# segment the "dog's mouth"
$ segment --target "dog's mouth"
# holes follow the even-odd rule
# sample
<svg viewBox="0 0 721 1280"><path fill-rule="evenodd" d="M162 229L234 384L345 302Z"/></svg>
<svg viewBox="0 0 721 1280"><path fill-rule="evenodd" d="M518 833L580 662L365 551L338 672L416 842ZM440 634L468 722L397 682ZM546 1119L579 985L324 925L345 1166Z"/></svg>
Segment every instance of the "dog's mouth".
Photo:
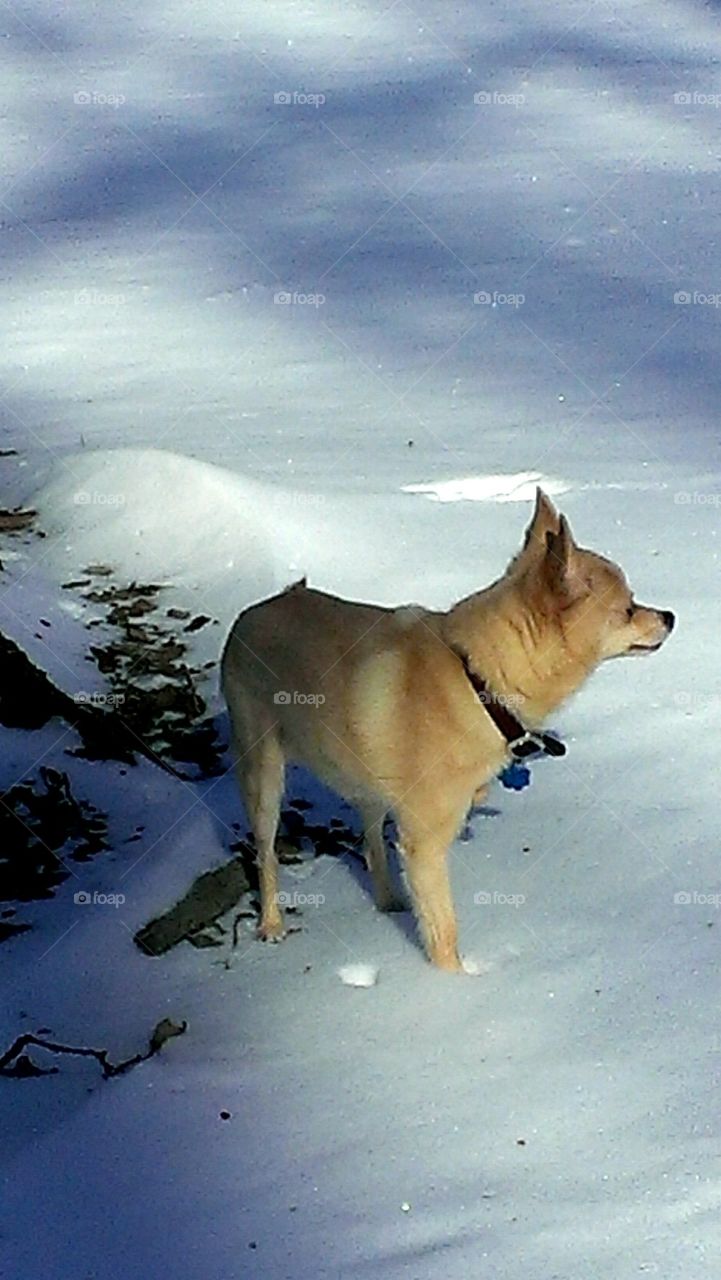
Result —
<svg viewBox="0 0 721 1280"><path fill-rule="evenodd" d="M629 655L640 654L646 654L656 652L662 647L664 641L663 639L651 644L635 644L627 651Z"/></svg>

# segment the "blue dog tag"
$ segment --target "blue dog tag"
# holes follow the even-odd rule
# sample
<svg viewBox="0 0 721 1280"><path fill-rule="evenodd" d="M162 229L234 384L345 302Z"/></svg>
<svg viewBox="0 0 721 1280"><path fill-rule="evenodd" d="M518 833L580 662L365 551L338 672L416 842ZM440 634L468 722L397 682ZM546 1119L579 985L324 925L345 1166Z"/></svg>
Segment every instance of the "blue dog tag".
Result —
<svg viewBox="0 0 721 1280"><path fill-rule="evenodd" d="M519 791L530 785L531 779L531 773L528 767L517 762L513 762L504 769L499 775L499 780L505 788L515 791Z"/></svg>

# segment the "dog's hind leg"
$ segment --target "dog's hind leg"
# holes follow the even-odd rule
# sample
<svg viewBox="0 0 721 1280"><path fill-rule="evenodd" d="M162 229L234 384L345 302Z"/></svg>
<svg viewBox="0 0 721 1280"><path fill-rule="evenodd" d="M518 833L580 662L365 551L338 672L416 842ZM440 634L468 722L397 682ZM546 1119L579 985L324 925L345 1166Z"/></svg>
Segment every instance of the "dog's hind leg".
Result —
<svg viewBox="0 0 721 1280"><path fill-rule="evenodd" d="M277 730L272 726L249 747L245 746L234 724L235 768L239 786L256 843L261 903L261 913L257 934L263 941L280 941L284 935L284 926L278 898L278 862L275 844L284 787L285 761Z"/></svg>
<svg viewBox="0 0 721 1280"><path fill-rule="evenodd" d="M383 912L400 911L406 906L393 888L389 874L387 852L384 837L384 823L386 811L369 803L360 807L364 833L366 863L372 879L374 898L378 910Z"/></svg>

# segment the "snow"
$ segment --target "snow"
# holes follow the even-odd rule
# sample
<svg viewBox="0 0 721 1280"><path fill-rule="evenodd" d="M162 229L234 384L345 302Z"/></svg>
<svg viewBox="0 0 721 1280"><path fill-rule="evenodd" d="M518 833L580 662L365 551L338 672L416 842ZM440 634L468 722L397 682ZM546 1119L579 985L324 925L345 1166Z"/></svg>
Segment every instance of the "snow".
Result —
<svg viewBox="0 0 721 1280"><path fill-rule="evenodd" d="M374 986L378 980L379 973L377 967L368 964L359 963L350 965L342 966L337 973L344 985L361 988L368 988Z"/></svg>
<svg viewBox="0 0 721 1280"><path fill-rule="evenodd" d="M524 502L534 499L537 486L541 485L547 494L554 497L567 491L568 487L561 481L544 477L540 472L526 472L516 475L472 476L429 485L415 484L402 486L404 492L424 494L437 501L446 502L463 500L480 501L486 500Z"/></svg>
<svg viewBox="0 0 721 1280"><path fill-rule="evenodd" d="M188 1031L126 1076L102 1082L95 1063L62 1059L58 1075L0 1082L3 1217L0 1277L105 1280L170 1273L176 1280L360 1276L385 1280L577 1280L581 1277L705 1279L719 1270L719 871L715 780L718 770L718 308L718 30L712 10L638 0L622 9L573 3L370 5L148 3L131 13L81 2L69 10L37 0L0 16L4 50L2 447L3 506L29 501L39 509L43 542L4 539L0 622L71 696L106 688L86 659L88 612L60 584L106 561L118 581L162 582L170 602L218 620L187 638L194 661L212 661L237 610L307 572L311 584L372 601L443 606L495 577L518 546L537 479L557 498L581 542L621 561L639 598L678 613L678 630L657 657L607 666L557 718L569 755L533 768L533 785L516 795L496 786L451 861L467 976L432 972L419 951L409 915L379 916L357 860L324 856L282 869L283 889L302 888L293 931L280 946L261 946L244 920L236 949L179 947L152 961L134 946L132 932L179 899L196 875L225 861L242 815L232 776L187 785L142 761L132 770L66 756L76 737L57 722L0 740L3 788L44 760L68 771L83 796L110 811L111 851L76 865L52 901L27 904L34 929L4 945L0 1049L26 1028L125 1057L141 1049L161 1016L188 1020ZM357 993L338 976L346 970L375 980Z"/></svg>

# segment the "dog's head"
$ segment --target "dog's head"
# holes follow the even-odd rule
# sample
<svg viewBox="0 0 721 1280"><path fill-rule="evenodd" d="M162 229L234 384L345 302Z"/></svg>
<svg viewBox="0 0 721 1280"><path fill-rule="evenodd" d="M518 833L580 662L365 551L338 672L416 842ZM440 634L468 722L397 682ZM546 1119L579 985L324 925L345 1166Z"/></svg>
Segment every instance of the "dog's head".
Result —
<svg viewBox="0 0 721 1280"><path fill-rule="evenodd" d="M576 545L566 518L558 513L549 498L538 488L533 518L527 529L522 549L509 566L507 577L514 580L538 622L558 626L568 652L590 667L608 658L656 651L670 634L675 622L674 613L637 603L621 568L606 558Z"/></svg>

